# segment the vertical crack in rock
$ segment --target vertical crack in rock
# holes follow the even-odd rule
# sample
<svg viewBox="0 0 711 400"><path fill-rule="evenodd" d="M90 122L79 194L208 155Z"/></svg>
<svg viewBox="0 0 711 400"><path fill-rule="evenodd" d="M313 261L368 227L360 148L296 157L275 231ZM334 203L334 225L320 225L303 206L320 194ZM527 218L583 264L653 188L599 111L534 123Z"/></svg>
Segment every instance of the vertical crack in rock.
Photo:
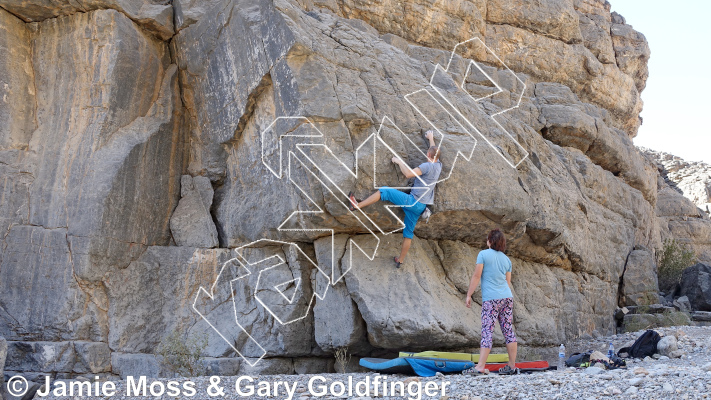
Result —
<svg viewBox="0 0 711 400"><path fill-rule="evenodd" d="M253 117L255 109L262 94L273 86L271 73L269 72L263 76L255 88L250 92L246 98L246 102L242 116L239 119L233 135L232 141L239 141L242 135L242 133L249 120Z"/></svg>
<svg viewBox="0 0 711 400"><path fill-rule="evenodd" d="M622 273L620 276L618 284L617 298L617 302L618 306L623 307L624 279L625 273L627 269L628 264L630 255L632 254L633 249L627 255Z"/></svg>

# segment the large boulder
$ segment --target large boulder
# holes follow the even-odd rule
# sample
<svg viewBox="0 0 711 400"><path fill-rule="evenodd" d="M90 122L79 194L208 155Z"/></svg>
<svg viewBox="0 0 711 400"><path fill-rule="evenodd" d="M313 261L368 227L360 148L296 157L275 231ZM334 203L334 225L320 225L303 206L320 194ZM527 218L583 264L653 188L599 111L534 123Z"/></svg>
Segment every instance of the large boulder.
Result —
<svg viewBox="0 0 711 400"><path fill-rule="evenodd" d="M702 263L698 263L684 270L682 277L680 294L687 296L693 310L698 311L711 311L711 266Z"/></svg>
<svg viewBox="0 0 711 400"><path fill-rule="evenodd" d="M678 312L668 312L670 313L652 314L628 314L624 316L623 324L626 332L633 332L650 329L658 327L681 326L692 324L688 313Z"/></svg>
<svg viewBox="0 0 711 400"><path fill-rule="evenodd" d="M673 335L666 335L660 339L660 340L657 344L657 352L662 355L670 357L672 353L678 350L677 341L676 337Z"/></svg>
<svg viewBox="0 0 711 400"><path fill-rule="evenodd" d="M375 347L394 349L428 349L435 341L442 348L473 348L478 346L480 339L480 327L481 293L476 291L471 310L464 307L464 299L478 249L461 242L446 242L426 241L416 238L405 261L400 269L395 269L391 254L379 254L371 261L362 253L357 251L352 254L354 268L345 275L343 289L329 293L326 301L317 304L314 311L318 341L324 328L324 339L318 344L330 349L327 339L339 330L343 323L347 332L357 332L364 320L368 343ZM584 273L586 283L581 286L577 283L580 275L559 269L549 269L541 264L521 261L513 258L514 322L519 343L533 346L550 345L566 341L590 329L612 333L612 322L605 310L614 307L616 285ZM336 238L336 265L343 265L347 257L346 242L341 236ZM401 240L399 234L380 237L379 247L397 249ZM362 336L355 335L338 345L358 349L362 344ZM330 251L330 238L316 241L317 255ZM374 249L375 241L365 237L360 243L366 249ZM494 342L503 345L503 338L495 331ZM337 326L325 325L326 321L337 317ZM355 302L355 308L340 305ZM341 340L349 336L340 335Z"/></svg>
<svg viewBox="0 0 711 400"><path fill-rule="evenodd" d="M344 276L350 296L355 302L366 323L369 342L374 346L383 348L423 350L431 346L433 341L451 347L475 347L480 339L480 328L477 322L481 308L479 304L474 304L471 310L465 307L463 295L446 277L437 255L426 241L415 239L406 260L399 269L395 268L392 251L380 251L372 262L361 253L353 253L355 267ZM397 249L401 241L400 234L382 237L380 245L385 249ZM375 242L363 241L369 248L373 248Z"/></svg>
<svg viewBox="0 0 711 400"><path fill-rule="evenodd" d="M648 305L657 303L659 290L658 286L656 270L656 263L654 255L646 248L641 247L634 250L629 254L622 279L621 306L635 306Z"/></svg>
<svg viewBox="0 0 711 400"><path fill-rule="evenodd" d="M222 245L234 246L268 236L312 241L322 233L316 229L331 229L347 234L368 232L344 207L345 196L318 181L306 166L293 162L292 168L299 168L296 181L301 189L259 164L264 159L246 144L259 142L261 133L269 130L281 104L290 104L314 121L336 157L362 172L356 181L352 173L331 162L327 175L344 195L351 187L359 197L371 193L376 182L397 186L407 185L397 171L391 168L392 153L367 154L369 132L380 128L382 138L411 165L423 161L421 132L434 125L448 134L443 144L444 164L453 172L447 181L437 187L436 212L428 224L420 224L416 233L422 238L456 240L480 245L487 230L502 225L512 237L511 253L519 258L571 270L583 270L611 282L619 280L626 258L635 243L654 247L654 220L650 203L656 195L646 180L645 163L630 155L635 151L628 140L613 141L620 133L604 126L615 126L606 111L581 101L569 89L565 97L520 77L528 86L521 105L506 121L506 127L525 143L530 154L516 170L510 167L495 149L480 140L475 149L480 155L467 162L456 153L477 143L442 111L431 124L397 93L410 93L427 87L434 62L442 62L443 52L411 45L408 53L329 14L323 13L317 18L295 17L288 26L296 43L269 76L260 77L250 97L250 111L226 146L224 177L216 191L215 215ZM624 149L616 159L634 161L625 169L614 163L599 165L575 148L554 146L537 132L546 126L540 110L555 101L575 103L575 110L597 116L602 135L609 135L610 147ZM467 95L458 90L453 77L442 76L442 84L477 124L491 132L501 132L484 108L467 100ZM508 94L486 104L492 111L515 105L509 95L523 87L504 69L490 68L491 75L505 86ZM385 232L400 227L382 205L369 209L368 216ZM359 50L357 55L332 48L329 41L314 41L326 29ZM314 211L318 208L326 212L290 220L300 232L275 229L297 209ZM459 54L453 60L453 74L465 74L468 63ZM358 111L345 109L354 98L363 98L362 92L368 93ZM284 18L299 15L300 11L279 3ZM383 83L387 76L402 77L392 81L399 89L395 91ZM205 24L199 21L179 33L178 38ZM381 127L372 115L392 117ZM280 79L293 83L295 91L285 91ZM303 124L298 128L316 135L316 131ZM367 169L375 162L379 166L375 174ZM284 148L282 162L285 170L288 154ZM352 156L357 146L362 145L356 161ZM254 212L269 207L268 214ZM229 102L225 105L231 109L236 103Z"/></svg>
<svg viewBox="0 0 711 400"><path fill-rule="evenodd" d="M181 179L181 199L170 220L170 227L173 238L178 246L210 248L219 246L217 231L210 210L214 192L208 177L193 177L185 174Z"/></svg>

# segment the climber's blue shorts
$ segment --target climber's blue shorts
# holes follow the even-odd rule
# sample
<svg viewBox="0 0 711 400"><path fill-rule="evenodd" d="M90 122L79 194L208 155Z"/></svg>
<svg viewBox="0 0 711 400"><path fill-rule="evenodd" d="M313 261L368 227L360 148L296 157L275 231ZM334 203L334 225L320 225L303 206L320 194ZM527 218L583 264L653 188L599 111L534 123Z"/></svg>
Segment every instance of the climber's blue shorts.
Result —
<svg viewBox="0 0 711 400"><path fill-rule="evenodd" d="M401 206L405 214L404 224L403 237L412 239L414 236L414 229L417 221L427 206L417 201L414 196L389 187L382 187L379 189L382 200L388 201L396 205Z"/></svg>

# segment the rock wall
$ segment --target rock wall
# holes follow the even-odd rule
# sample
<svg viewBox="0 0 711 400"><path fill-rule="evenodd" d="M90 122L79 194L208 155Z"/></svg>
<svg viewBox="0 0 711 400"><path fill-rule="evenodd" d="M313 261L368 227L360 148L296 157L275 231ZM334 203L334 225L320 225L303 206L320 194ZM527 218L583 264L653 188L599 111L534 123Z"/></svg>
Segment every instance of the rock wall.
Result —
<svg viewBox="0 0 711 400"><path fill-rule="evenodd" d="M148 34L122 13L109 8L67 15L26 24L11 14L0 9L2 42L11 47L3 61L5 90L0 115L12 117L2 128L3 145L0 151L2 174L2 255L0 261L0 334L9 341L7 370L66 373L111 372L109 357L109 301L105 284L106 273L126 267L150 245L167 246L172 242L168 223L180 195L180 174L186 168L188 133L179 88L177 69L171 62L167 44Z"/></svg>
<svg viewBox="0 0 711 400"><path fill-rule="evenodd" d="M491 227L505 230L514 267L515 325L523 346L547 346L614 329L613 311L618 304L641 304L656 295L655 254L662 237L657 167L634 147L650 51L644 38L600 0L550 0L533 3L499 0L454 2L329 0L214 0L53 2L0 0L0 45L7 55L0 63L0 147L2 242L0 267L0 334L8 340L8 371L52 373L61 376L95 373L159 375L165 373L154 355L161 340L173 331L209 334L206 363L213 373L294 373L332 370L334 349L346 346L358 356L432 348L465 349L479 346L478 306L467 310L462 303L475 258ZM406 183L390 163L388 151L355 152L377 130L410 165L422 160L422 131L438 126L448 180L437 186L435 213L428 224L419 223L411 252L401 271L391 265L400 243L399 234L373 236L349 214L329 184L366 196L376 183L403 187ZM264 133L279 116L306 116L325 136L318 140L359 177L335 164L328 185L316 169L295 165L296 179L279 179L263 165ZM404 96L427 87L437 64L447 65L453 46L476 35L500 58L480 47L455 54L449 72L437 82L486 136L501 139L507 130L529 154L515 169L499 153L516 149L507 141L496 151L445 112L436 111L426 120ZM260 272L208 299L199 290L225 278L221 268L240 246L264 238L299 244L251 246L246 250ZM472 102L454 82L466 75L472 59L502 88L483 102ZM281 314L274 314L252 296L252 288L262 285L265 296L284 294L274 287L290 276L301 300L279 304ZM345 272L349 241L377 251L373 260L354 252L353 268L321 298L324 269ZM367 213L384 230L399 228L396 220L379 205ZM276 229L294 211L325 211L291 222L304 233ZM263 348L259 349L229 322L237 313ZM492 94L490 82L468 76L466 91ZM192 309L192 304L232 336L228 344ZM303 316L297 323L282 326L276 318ZM265 259L283 260L277 269L258 264ZM516 108L494 119L490 116L518 104ZM470 161L456 154L471 149ZM328 160L312 149L313 159Z"/></svg>

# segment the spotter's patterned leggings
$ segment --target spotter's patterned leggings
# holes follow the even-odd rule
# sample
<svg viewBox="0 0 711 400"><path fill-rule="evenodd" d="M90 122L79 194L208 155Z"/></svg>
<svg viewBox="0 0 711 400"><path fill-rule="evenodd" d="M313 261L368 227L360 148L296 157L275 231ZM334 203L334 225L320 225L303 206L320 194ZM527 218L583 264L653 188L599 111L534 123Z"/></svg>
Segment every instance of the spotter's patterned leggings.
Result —
<svg viewBox="0 0 711 400"><path fill-rule="evenodd" d="M513 322L513 298L500 299L485 301L482 306L481 317L482 322L481 337L481 348L492 348L492 336L494 329L495 321L498 319L501 330L505 338L506 345L517 341L514 331Z"/></svg>

